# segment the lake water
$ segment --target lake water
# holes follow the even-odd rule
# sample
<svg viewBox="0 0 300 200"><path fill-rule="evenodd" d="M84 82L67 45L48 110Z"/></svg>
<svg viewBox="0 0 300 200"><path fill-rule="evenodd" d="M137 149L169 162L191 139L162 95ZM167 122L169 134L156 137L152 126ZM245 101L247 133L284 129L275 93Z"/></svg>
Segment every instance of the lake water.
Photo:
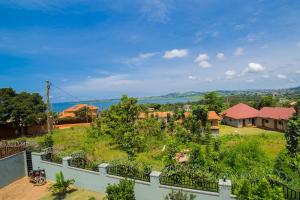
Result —
<svg viewBox="0 0 300 200"><path fill-rule="evenodd" d="M90 105L98 106L101 111L104 108L108 108L112 105L119 103L121 101L118 99L114 99L116 100L89 101L81 102L71 102L53 103L52 106L52 110L55 112L61 112L66 109L77 104L82 103ZM166 104L169 103L174 104L172 103L187 102L195 101L194 99L186 98L173 98L171 99L155 99L139 100L138 102L139 104L152 103Z"/></svg>

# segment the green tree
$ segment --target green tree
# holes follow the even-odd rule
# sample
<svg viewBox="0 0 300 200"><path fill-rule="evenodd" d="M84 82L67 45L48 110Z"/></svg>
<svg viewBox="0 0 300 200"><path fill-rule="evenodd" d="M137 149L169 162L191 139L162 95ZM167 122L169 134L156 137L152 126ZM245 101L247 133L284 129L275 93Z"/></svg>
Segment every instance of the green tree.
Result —
<svg viewBox="0 0 300 200"><path fill-rule="evenodd" d="M24 128L31 125L40 124L44 121L46 117L45 113L46 107L41 96L39 94L35 93L30 94L30 93L23 92L14 97L12 101L13 109L10 114L13 125L22 133Z"/></svg>
<svg viewBox="0 0 300 200"><path fill-rule="evenodd" d="M193 137L193 134L188 130L182 126L181 125L177 125L175 129L175 135L177 139L181 142L185 144L192 141Z"/></svg>
<svg viewBox="0 0 300 200"><path fill-rule="evenodd" d="M155 119L155 118L150 117L143 120L139 120L134 124L134 128L135 132L136 132L142 135L147 136L159 136L161 135L161 131L162 125L163 122L159 122L161 121Z"/></svg>
<svg viewBox="0 0 300 200"><path fill-rule="evenodd" d="M92 115L90 108L89 108L86 106L81 108L75 112L75 116L80 119L83 120L89 121L90 117L91 119L91 113Z"/></svg>
<svg viewBox="0 0 300 200"><path fill-rule="evenodd" d="M189 197L187 193L183 193L181 190L174 192L176 191L172 190L171 193L168 194L165 198L165 200L193 200L197 197L193 194L190 194Z"/></svg>
<svg viewBox="0 0 300 200"><path fill-rule="evenodd" d="M282 188L275 186L271 186L268 180L264 178L262 178L255 186L251 187L251 185L249 181L248 180L244 180L242 183L242 185L239 190L237 195L239 200L283 200L285 199L283 193Z"/></svg>
<svg viewBox="0 0 300 200"><path fill-rule="evenodd" d="M120 183L118 184L108 185L106 189L107 196L106 197L107 200L135 200L134 187L135 184L134 181L129 181L131 180L123 179L125 180L120 180Z"/></svg>
<svg viewBox="0 0 300 200"><path fill-rule="evenodd" d="M13 101L14 97L17 95L15 91L11 88L1 88L0 91L0 124L6 124L11 118L11 114L14 108Z"/></svg>
<svg viewBox="0 0 300 200"><path fill-rule="evenodd" d="M192 112L192 115L195 121L201 124L202 127L205 127L207 123L208 119L208 107L203 105L199 105L195 106Z"/></svg>
<svg viewBox="0 0 300 200"><path fill-rule="evenodd" d="M300 117L294 117L293 119L289 120L288 125L287 132L285 133L285 137L287 142L286 147L291 156L294 157L298 154L300 153Z"/></svg>
<svg viewBox="0 0 300 200"><path fill-rule="evenodd" d="M263 107L272 107L276 106L277 101L276 100L272 95L265 95L267 96L262 96L259 101L254 102L254 105L253 106L258 109L261 109Z"/></svg>
<svg viewBox="0 0 300 200"><path fill-rule="evenodd" d="M206 160L204 156L204 154L201 150L200 148L196 147L194 148L193 148L190 154L189 164L201 166L205 166L206 164Z"/></svg>
<svg viewBox="0 0 300 200"><path fill-rule="evenodd" d="M56 193L65 194L70 188L70 186L74 184L75 180L73 179L71 179L65 180L62 172L60 170L60 172L56 174L56 183L52 184L49 188L49 190L56 194Z"/></svg>
<svg viewBox="0 0 300 200"><path fill-rule="evenodd" d="M216 92L209 92L204 95L204 103L207 107L209 111L216 111L214 112L219 113L224 109L225 105L225 101L223 97L221 96Z"/></svg>

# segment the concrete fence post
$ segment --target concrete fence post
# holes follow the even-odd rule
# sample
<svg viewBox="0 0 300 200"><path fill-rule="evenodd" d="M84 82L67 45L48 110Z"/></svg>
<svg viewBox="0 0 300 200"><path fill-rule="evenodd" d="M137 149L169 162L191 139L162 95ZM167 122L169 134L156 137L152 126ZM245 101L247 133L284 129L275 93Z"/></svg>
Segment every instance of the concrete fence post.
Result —
<svg viewBox="0 0 300 200"><path fill-rule="evenodd" d="M109 165L108 163L103 163L98 166L99 167L99 171L101 176L106 176L107 174L107 169Z"/></svg>
<svg viewBox="0 0 300 200"><path fill-rule="evenodd" d="M99 181L99 186L100 192L105 193L107 185L110 183L110 179L106 176L108 175L107 173L107 169L109 165L108 163L103 163L98 166L99 168L100 180L102 181Z"/></svg>
<svg viewBox="0 0 300 200"><path fill-rule="evenodd" d="M63 167L66 168L69 166L69 160L70 160L73 158L68 156L67 157L63 157L62 162Z"/></svg>
<svg viewBox="0 0 300 200"><path fill-rule="evenodd" d="M219 188L220 200L229 200L233 199L231 197L232 185L230 180L226 180L224 181L223 179L219 179Z"/></svg>
<svg viewBox="0 0 300 200"><path fill-rule="evenodd" d="M69 156L65 156L67 157L63 157L62 160L62 167L63 165L62 171L63 175L67 178L71 179L73 178L71 174L69 172L69 167L68 169L69 165L69 161L73 158ZM75 183L76 185L76 182Z"/></svg>
<svg viewBox="0 0 300 200"><path fill-rule="evenodd" d="M150 174L150 179L151 189L149 188L150 190L145 193L149 193L147 195L148 198L151 197L151 199L163 199L163 195L160 190L160 178L161 172L156 171L152 171Z"/></svg>

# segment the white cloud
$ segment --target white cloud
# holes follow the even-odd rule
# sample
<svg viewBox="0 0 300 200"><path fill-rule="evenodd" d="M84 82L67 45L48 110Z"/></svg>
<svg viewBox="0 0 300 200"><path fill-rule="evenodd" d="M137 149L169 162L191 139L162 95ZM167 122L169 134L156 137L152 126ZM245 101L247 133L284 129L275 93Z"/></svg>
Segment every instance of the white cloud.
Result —
<svg viewBox="0 0 300 200"><path fill-rule="evenodd" d="M197 63L198 63L199 66L203 68L208 68L212 66L212 65L209 61L210 58L209 57L207 54L199 54L195 60L193 61Z"/></svg>
<svg viewBox="0 0 300 200"><path fill-rule="evenodd" d="M199 65L199 66L203 68L209 68L213 65L207 61L203 61L197 64Z"/></svg>
<svg viewBox="0 0 300 200"><path fill-rule="evenodd" d="M249 80L245 80L250 83L256 81L253 79L247 79Z"/></svg>
<svg viewBox="0 0 300 200"><path fill-rule="evenodd" d="M263 78L269 78L269 76L270 75L267 74L263 75Z"/></svg>
<svg viewBox="0 0 300 200"><path fill-rule="evenodd" d="M296 73L299 74L300 74L300 70L297 70Z"/></svg>
<svg viewBox="0 0 300 200"><path fill-rule="evenodd" d="M234 53L235 56L240 56L244 54L244 48L240 47L236 48L236 49Z"/></svg>
<svg viewBox="0 0 300 200"><path fill-rule="evenodd" d="M154 56L158 54L160 52L150 52L146 53L141 53L136 57L134 57L124 61L125 65L126 64L132 65L130 64L136 64L136 65L141 63L143 60Z"/></svg>
<svg viewBox="0 0 300 200"><path fill-rule="evenodd" d="M188 50L186 49L172 49L174 50L166 51L163 57L169 59L178 57L179 58L184 57L188 55Z"/></svg>
<svg viewBox="0 0 300 200"><path fill-rule="evenodd" d="M220 60L223 60L225 57L224 53L217 53L216 58Z"/></svg>
<svg viewBox="0 0 300 200"><path fill-rule="evenodd" d="M225 73L226 79L233 79L237 74L238 73L234 70L227 70Z"/></svg>
<svg viewBox="0 0 300 200"><path fill-rule="evenodd" d="M187 77L189 78L187 79L195 80L196 78L197 77L191 75Z"/></svg>
<svg viewBox="0 0 300 200"><path fill-rule="evenodd" d="M247 68L242 72L244 73L248 73L246 72L252 73L256 73L264 71L265 69L261 64L257 63L249 63Z"/></svg>
<svg viewBox="0 0 300 200"><path fill-rule="evenodd" d="M194 61L194 62L198 62L207 61L210 59L208 55L206 54L199 54L195 60Z"/></svg>
<svg viewBox="0 0 300 200"><path fill-rule="evenodd" d="M148 58L153 56L159 53L157 52L151 52L149 53L143 53L139 54L139 58Z"/></svg>
<svg viewBox="0 0 300 200"><path fill-rule="evenodd" d="M286 75L281 74L277 74L277 78L280 79L286 79L287 78Z"/></svg>

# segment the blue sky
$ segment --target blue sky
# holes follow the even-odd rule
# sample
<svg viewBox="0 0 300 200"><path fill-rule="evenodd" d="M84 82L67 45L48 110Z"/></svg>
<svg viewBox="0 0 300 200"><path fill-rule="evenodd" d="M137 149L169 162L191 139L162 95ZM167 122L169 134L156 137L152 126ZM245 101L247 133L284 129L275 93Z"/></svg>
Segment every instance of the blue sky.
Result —
<svg viewBox="0 0 300 200"><path fill-rule="evenodd" d="M80 99L98 99L118 97L125 93L134 96L148 96L164 94L169 92L204 91L222 89L244 89L292 87L300 85L300 1L290 0L184 0L111 0L0 0L0 87L12 87L19 91L39 92L44 94L45 80L49 80ZM67 101L73 99L53 88L52 101Z"/></svg>

